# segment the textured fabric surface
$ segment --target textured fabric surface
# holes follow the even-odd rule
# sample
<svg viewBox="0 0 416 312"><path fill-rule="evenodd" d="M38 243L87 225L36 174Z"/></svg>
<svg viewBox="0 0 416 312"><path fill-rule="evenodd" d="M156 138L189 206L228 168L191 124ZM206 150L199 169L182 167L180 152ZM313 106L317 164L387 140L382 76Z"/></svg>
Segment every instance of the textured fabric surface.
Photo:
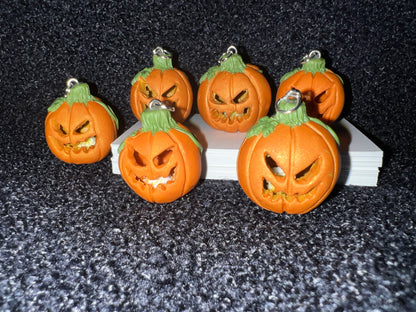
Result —
<svg viewBox="0 0 416 312"><path fill-rule="evenodd" d="M412 311L416 310L415 195L415 32L415 1L240 1L147 1L61 1L12 1L0 4L0 75L1 103L0 118L0 310L9 311L361 311ZM130 81L138 71L151 65L151 52L158 45L173 52L175 65L188 73L196 95L199 78L231 44L236 45L244 59L262 68L275 93L281 76L299 65L299 59L312 49L321 49L331 68L344 78L347 100L343 115L383 149L385 158L376 188L338 186L324 203L306 215L279 215L261 209L247 198L237 182L203 180L189 194L169 204L149 204L133 193L120 177L111 173L110 155L99 163L80 166L65 164L52 155L46 144L43 124L49 105L64 93L66 79L74 77L90 84L92 92L113 108L121 122L120 134L136 121L129 107Z"/></svg>

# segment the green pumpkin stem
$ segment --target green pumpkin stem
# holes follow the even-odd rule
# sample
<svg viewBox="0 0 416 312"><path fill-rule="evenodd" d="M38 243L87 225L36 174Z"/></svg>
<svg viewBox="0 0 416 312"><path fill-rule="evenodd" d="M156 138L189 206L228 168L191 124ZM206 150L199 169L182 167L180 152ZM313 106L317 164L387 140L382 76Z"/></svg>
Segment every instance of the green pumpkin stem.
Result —
<svg viewBox="0 0 416 312"><path fill-rule="evenodd" d="M223 61L218 65L213 66L201 77L199 82L201 83L206 79L210 80L214 77L217 72L221 72L226 71L232 73L232 74L237 73L242 73L246 70L246 65L239 54L236 53L231 55Z"/></svg>
<svg viewBox="0 0 416 312"><path fill-rule="evenodd" d="M152 70L157 69L161 70L162 72L169 69L173 69L172 60L170 57L162 57L155 54L153 56L153 67L151 67L145 68L138 73L136 75L131 82L132 86L141 77L144 79L149 75Z"/></svg>
<svg viewBox="0 0 416 312"><path fill-rule="evenodd" d="M302 64L302 67L294 69L294 70L287 73L281 77L280 82L284 81L296 73L303 70L305 72L311 72L313 75L318 72L321 73L325 72L327 70L325 67L325 63L326 65L325 59L321 58L317 58L319 59L311 59Z"/></svg>
<svg viewBox="0 0 416 312"><path fill-rule="evenodd" d="M281 83L296 73L303 70L305 73L310 72L314 75L315 73L320 72L318 73L323 73L328 70L325 66L326 65L326 61L322 58L317 58L319 59L311 59L302 64L302 67L294 69L294 70L287 73L281 77L280 82ZM338 75L336 73L336 75L340 80L342 84L343 82L342 78Z"/></svg>
<svg viewBox="0 0 416 312"><path fill-rule="evenodd" d="M65 102L72 108L73 103L82 103L86 106L88 102L92 101L96 102L101 105L115 122L117 129L119 128L118 120L115 114L111 108L97 98L91 95L89 87L87 83L78 83L70 89L66 97L60 97L55 100L48 108L48 112L52 112L56 110Z"/></svg>
<svg viewBox="0 0 416 312"><path fill-rule="evenodd" d="M323 73L324 72L327 70L325 66L327 64L326 63L325 59L321 58L317 59L312 59L302 64L302 70L306 72L310 72L313 74L315 74L317 72Z"/></svg>
<svg viewBox="0 0 416 312"><path fill-rule="evenodd" d="M148 108L142 112L141 116L142 128L138 132L152 132L152 136L157 132L162 131L168 133L172 128L187 135L194 143L202 153L203 149L201 145L192 133L181 127L177 123L172 117L170 111L165 109L152 110ZM124 141L120 146L118 150L119 154L124 147ZM137 132L134 132L131 136L135 135Z"/></svg>
<svg viewBox="0 0 416 312"><path fill-rule="evenodd" d="M289 126L292 128L303 124L311 121L316 123L322 126L331 133L338 145L340 144L339 139L336 133L327 125L318 119L307 116L306 106L303 101L302 104L294 111L286 114L278 111L277 110L275 115L271 117L264 117L259 120L246 134L246 138L257 135L261 134L265 137L272 133L277 125L282 124ZM278 107L282 110L289 110L294 107L294 104L281 100Z"/></svg>

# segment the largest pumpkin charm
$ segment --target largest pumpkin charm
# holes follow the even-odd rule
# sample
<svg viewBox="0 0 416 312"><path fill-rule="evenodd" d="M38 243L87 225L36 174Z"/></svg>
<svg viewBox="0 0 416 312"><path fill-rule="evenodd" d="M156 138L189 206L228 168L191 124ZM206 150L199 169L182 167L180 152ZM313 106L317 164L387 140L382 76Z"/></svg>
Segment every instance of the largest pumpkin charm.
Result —
<svg viewBox="0 0 416 312"><path fill-rule="evenodd" d="M277 100L284 96L290 90L294 88L300 91L303 95L303 100L306 105L308 115L319 119L327 124L333 123L340 115L343 109L345 96L342 79L336 74L325 67L325 59L321 58L320 52L316 50L312 51L302 59L302 67L294 70L286 74L281 78L279 87L277 92L276 99Z"/></svg>
<svg viewBox="0 0 416 312"><path fill-rule="evenodd" d="M47 143L52 153L61 160L68 163L83 164L97 162L104 158L110 151L110 145L117 135L118 121L113 111L99 99L91 95L87 83L80 83L75 79L69 79L67 93L64 97L57 98L48 109L48 113L45 120L45 134Z"/></svg>
<svg viewBox="0 0 416 312"><path fill-rule="evenodd" d="M257 66L245 64L233 45L227 51L219 60L219 65L211 67L201 78L197 101L199 112L206 123L215 129L230 132L246 132L262 117L266 115L269 109L271 100L271 89L268 82Z"/></svg>
<svg viewBox="0 0 416 312"><path fill-rule="evenodd" d="M301 94L297 91L290 91L288 95L278 102L276 114L271 117L264 117L248 132L238 154L237 165L238 179L242 188L249 198L263 208L279 213L286 212L292 214L300 214L308 212L317 206L327 197L334 187L338 177L340 168L340 158L337 146L337 138L335 133L326 125L317 119L307 117L305 103L294 104L292 98L293 93L300 102Z"/></svg>
<svg viewBox="0 0 416 312"><path fill-rule="evenodd" d="M153 50L153 67L143 69L135 76L131 83L132 87L130 96L131 106L133 112L137 119L141 120L141 113L147 108L147 104L153 99L157 99L163 102L169 101L170 106L176 107L172 117L178 122L182 122L188 117L191 112L193 100L193 95L191 85L185 73L178 69L173 67L171 54L167 51L159 47Z"/></svg>
<svg viewBox="0 0 416 312"><path fill-rule="evenodd" d="M201 172L200 145L193 135L182 125L175 122L166 108L159 100L152 100L148 108L141 113L142 128L123 142L119 156L119 166L122 177L132 190L144 199L150 202L164 203L173 201L189 192L199 180Z"/></svg>

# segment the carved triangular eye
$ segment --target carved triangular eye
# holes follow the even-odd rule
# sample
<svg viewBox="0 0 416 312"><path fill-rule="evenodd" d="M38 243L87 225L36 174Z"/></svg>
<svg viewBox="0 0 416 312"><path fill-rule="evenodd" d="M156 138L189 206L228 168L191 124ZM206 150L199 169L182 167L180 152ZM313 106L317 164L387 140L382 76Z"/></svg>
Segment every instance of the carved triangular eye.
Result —
<svg viewBox="0 0 416 312"><path fill-rule="evenodd" d="M174 85L171 87L162 94L163 97L168 98L172 97L176 92L177 90L177 85Z"/></svg>
<svg viewBox="0 0 416 312"><path fill-rule="evenodd" d="M140 82L140 90L143 95L147 98L153 98L157 96L156 92L150 87L150 85L145 82Z"/></svg>
<svg viewBox="0 0 416 312"><path fill-rule="evenodd" d="M160 166L164 165L169 162L169 160L173 153L172 149L166 149L155 157L154 157L153 161L156 166Z"/></svg>
<svg viewBox="0 0 416 312"><path fill-rule="evenodd" d="M68 132L67 131L62 125L59 125L59 129L60 131L63 135L67 135Z"/></svg>
<svg viewBox="0 0 416 312"><path fill-rule="evenodd" d="M224 104L227 102L217 94L214 91L213 93L213 99L215 103L220 104Z"/></svg>
<svg viewBox="0 0 416 312"><path fill-rule="evenodd" d="M55 132L56 131L61 135L66 135L68 134L68 130L61 124L57 121L56 120L52 120L52 126L54 130L55 128Z"/></svg>
<svg viewBox="0 0 416 312"><path fill-rule="evenodd" d="M281 177L285 177L286 174L285 173L283 170L270 155L267 154L265 157L265 160L268 167L272 172L275 175Z"/></svg>
<svg viewBox="0 0 416 312"><path fill-rule="evenodd" d="M317 164L318 160L316 160L313 162L305 168L296 174L295 179L298 180L306 178L309 175L313 169Z"/></svg>
<svg viewBox="0 0 416 312"><path fill-rule="evenodd" d="M234 97L233 102L237 104L242 103L247 100L248 96L248 90L245 90L241 91L238 95Z"/></svg>
<svg viewBox="0 0 416 312"><path fill-rule="evenodd" d="M137 165L141 167L145 167L146 166L146 162L145 157L141 155L138 151L135 150L134 153L134 157Z"/></svg>
<svg viewBox="0 0 416 312"><path fill-rule="evenodd" d="M327 97L327 90L323 91L323 92L319 94L314 97L314 102L319 104L320 103L324 102Z"/></svg>
<svg viewBox="0 0 416 312"><path fill-rule="evenodd" d="M89 120L88 120L84 122L79 126L75 129L75 133L80 134L87 132L89 129L90 124Z"/></svg>

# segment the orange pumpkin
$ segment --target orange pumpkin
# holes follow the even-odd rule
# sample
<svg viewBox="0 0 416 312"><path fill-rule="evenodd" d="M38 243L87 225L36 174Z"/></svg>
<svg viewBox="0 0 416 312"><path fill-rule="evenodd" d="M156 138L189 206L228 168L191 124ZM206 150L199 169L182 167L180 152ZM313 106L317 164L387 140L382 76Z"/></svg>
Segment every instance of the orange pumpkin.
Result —
<svg viewBox="0 0 416 312"><path fill-rule="evenodd" d="M48 109L48 113L45 120L45 134L47 143L52 153L61 160L68 163L83 164L96 162L101 160L109 153L111 142L117 137L118 121L113 111L99 99L92 96L86 83L79 83L74 79L70 79L66 96L56 99Z"/></svg>
<svg viewBox="0 0 416 312"><path fill-rule="evenodd" d="M184 122L191 112L193 101L193 95L190 83L186 75L179 69L173 68L171 54L158 46L153 52L153 67L144 69L137 74L132 81L132 86L130 98L132 110L137 119L141 120L141 114L146 108L148 103L153 99L157 99L163 102L169 101L170 106L176 107L172 117L177 121Z"/></svg>
<svg viewBox="0 0 416 312"><path fill-rule="evenodd" d="M196 184L199 180L201 172L201 163L200 152L202 148L195 138L186 127L175 122L167 109L161 108L160 101L154 99L147 109L141 113L142 128L126 139L120 147L119 166L122 177L132 190L144 199L150 202L164 203L173 201L188 193Z"/></svg>
<svg viewBox="0 0 416 312"><path fill-rule="evenodd" d="M280 213L300 214L308 212L317 206L330 194L338 178L340 167L340 157L337 146L338 139L336 135L329 127L319 120L307 116L305 104L300 101L301 94L299 93L299 103L297 109L293 107L293 100L288 96L278 102L278 109L273 117L264 117L248 132L239 151L237 162L237 170L239 183L247 196L257 204L265 209Z"/></svg>
<svg viewBox="0 0 416 312"><path fill-rule="evenodd" d="M225 54L220 58L218 66L213 66L201 77L197 100L199 112L206 123L215 129L230 132L246 132L262 117L266 115L269 109L271 100L271 89L269 84L266 79L262 74L258 67L249 64L245 64L235 47L231 46Z"/></svg>
<svg viewBox="0 0 416 312"><path fill-rule="evenodd" d="M325 67L325 59L321 58L321 53L315 50L303 58L302 67L294 70L286 74L281 78L279 87L277 92L276 99L277 100L284 96L290 90L294 88L302 92L304 101L306 105L308 115L319 119L325 123L330 124L336 120L340 115L343 109L345 96L342 79L336 74Z"/></svg>

